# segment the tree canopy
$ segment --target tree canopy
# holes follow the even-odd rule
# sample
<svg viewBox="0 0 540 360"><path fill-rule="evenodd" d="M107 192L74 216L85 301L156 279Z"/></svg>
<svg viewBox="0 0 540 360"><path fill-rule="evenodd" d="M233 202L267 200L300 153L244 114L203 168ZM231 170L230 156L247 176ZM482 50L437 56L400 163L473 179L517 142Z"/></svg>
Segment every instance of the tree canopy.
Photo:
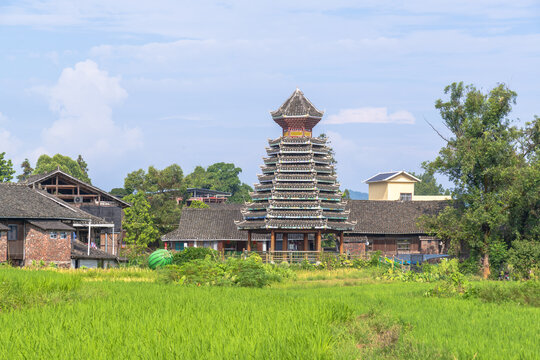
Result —
<svg viewBox="0 0 540 360"><path fill-rule="evenodd" d="M481 256L484 278L490 274L490 256L497 258L517 236L534 236L538 228L538 211L540 207L540 178L538 170L537 150L538 140L538 117L524 129L516 128L508 117L516 100L516 93L502 83L486 94L471 85L465 86L461 83L454 83L445 88L446 100L438 99L435 106L439 111L444 125L452 134L446 137L439 133L446 143L435 160L424 164L428 171L446 175L455 186L452 192L454 206L448 208L436 217L422 219L424 225L435 235L453 241L455 248L464 243Z"/></svg>
<svg viewBox="0 0 540 360"><path fill-rule="evenodd" d="M11 160L7 159L7 160L3 157L5 157L5 152L1 152L3 153L0 153L0 182L8 182L13 179L13 175L15 172L13 169L13 165Z"/></svg>
<svg viewBox="0 0 540 360"><path fill-rule="evenodd" d="M450 195L450 190L445 190L443 186L437 183L436 179L432 172L426 171L426 172L419 174L412 172L408 172L413 176L421 180L421 182L415 183L414 188L414 195Z"/></svg>
<svg viewBox="0 0 540 360"><path fill-rule="evenodd" d="M27 157L25 159L21 164L22 172L23 170L22 174L18 175L17 179L21 182L25 180L31 175L34 170L31 166L30 162Z"/></svg>
<svg viewBox="0 0 540 360"><path fill-rule="evenodd" d="M185 180L187 188L195 187L196 188L202 188L219 191L228 192L232 194L228 201L239 203L249 200L249 192L253 190L250 186L241 182L239 175L243 170L231 163L220 162L211 165L206 169L200 166L197 166L192 173L186 176Z"/></svg>
<svg viewBox="0 0 540 360"><path fill-rule="evenodd" d="M52 157L45 154L39 157L36 164L33 174L42 174L56 170L58 168L64 172L78 179L88 183L92 183L87 173L88 169L86 164L80 155L81 162L74 160L68 156L57 154ZM85 167L81 169L81 163Z"/></svg>
<svg viewBox="0 0 540 360"><path fill-rule="evenodd" d="M143 193L131 194L124 199L131 204L131 207L125 209L125 215L123 221L123 228L126 232L126 236L124 237L124 241L129 244L144 246L159 239L159 233L154 224L154 218L150 212L150 205Z"/></svg>

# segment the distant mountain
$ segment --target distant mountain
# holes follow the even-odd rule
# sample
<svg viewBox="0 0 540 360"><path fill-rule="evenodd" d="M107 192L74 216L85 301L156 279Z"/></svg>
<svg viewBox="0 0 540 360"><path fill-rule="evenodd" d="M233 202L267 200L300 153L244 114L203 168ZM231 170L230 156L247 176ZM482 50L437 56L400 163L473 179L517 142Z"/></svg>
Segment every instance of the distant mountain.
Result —
<svg viewBox="0 0 540 360"><path fill-rule="evenodd" d="M353 200L368 200L368 193L361 192L355 191L349 189L350 198Z"/></svg>

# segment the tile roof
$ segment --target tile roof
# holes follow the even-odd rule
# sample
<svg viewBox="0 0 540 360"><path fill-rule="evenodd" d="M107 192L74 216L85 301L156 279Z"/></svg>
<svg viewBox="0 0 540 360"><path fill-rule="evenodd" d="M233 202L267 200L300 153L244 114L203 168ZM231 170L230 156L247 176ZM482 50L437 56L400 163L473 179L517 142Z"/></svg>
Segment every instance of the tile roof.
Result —
<svg viewBox="0 0 540 360"><path fill-rule="evenodd" d="M57 230L74 231L76 230L72 227L60 221L56 220L30 220L29 223L43 230Z"/></svg>
<svg viewBox="0 0 540 360"><path fill-rule="evenodd" d="M182 215L177 230L166 234L162 236L162 241L173 241L177 240L190 241L198 240L202 241L211 240L226 240L247 241L247 232L238 230L235 224L235 220L242 220L242 215L241 211L245 205L242 204L228 204L213 207L209 209L197 209L183 208ZM268 237L263 234L254 234L253 239L262 239Z"/></svg>
<svg viewBox="0 0 540 360"><path fill-rule="evenodd" d="M392 171L394 172L390 172L380 173L364 181L364 183L370 183L374 182L387 181L401 174L405 175L419 182L421 181L421 180L408 173L405 171Z"/></svg>
<svg viewBox="0 0 540 360"><path fill-rule="evenodd" d="M23 184L30 185L41 182L56 174L60 174L75 183L77 183L91 189L96 192L117 202L124 207L128 207L132 205L115 196L91 184L85 182L66 173L59 169L58 169L42 174L32 175L30 176L22 182Z"/></svg>
<svg viewBox="0 0 540 360"><path fill-rule="evenodd" d="M45 191L33 189L24 184L4 183L0 183L0 218L48 219L55 220L73 220L86 221L91 220L95 224L105 224L106 222L100 218L89 214L49 194Z"/></svg>
<svg viewBox="0 0 540 360"><path fill-rule="evenodd" d="M271 112L272 118L286 117L305 116L309 116L313 117L322 118L324 112L320 111L306 98L301 90L296 89L290 97L276 110Z"/></svg>
<svg viewBox="0 0 540 360"><path fill-rule="evenodd" d="M416 225L417 219L422 215L431 215L436 214L451 203L447 201L382 201L360 200L349 200L349 207L351 211L349 219L357 221L355 228L349 233L356 234L418 234L425 232Z"/></svg>
<svg viewBox="0 0 540 360"><path fill-rule="evenodd" d="M8 231L9 229L9 227L2 224L0 224L0 231Z"/></svg>
<svg viewBox="0 0 540 360"><path fill-rule="evenodd" d="M424 232L415 225L419 216L427 214L436 214L450 203L446 201L411 201L407 202L389 201L349 200L348 205L350 210L349 221L357 221L353 231L345 233L345 239L363 239L366 234L421 234ZM227 204L208 209L184 209L182 215L178 229L163 236L162 240L166 241L221 240L234 240L247 241L247 231L238 231L234 221L243 220L241 211L245 206L241 204ZM253 234L253 240L268 238L268 234Z"/></svg>

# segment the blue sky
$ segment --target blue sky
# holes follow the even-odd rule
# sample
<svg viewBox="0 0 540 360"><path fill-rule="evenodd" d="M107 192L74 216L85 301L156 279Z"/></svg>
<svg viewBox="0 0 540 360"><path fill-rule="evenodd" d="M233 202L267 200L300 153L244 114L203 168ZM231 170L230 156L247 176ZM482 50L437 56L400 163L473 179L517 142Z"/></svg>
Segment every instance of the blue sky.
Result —
<svg viewBox="0 0 540 360"><path fill-rule="evenodd" d="M0 147L18 166L26 156L33 162L43 153L86 157L94 184L105 189L121 186L126 173L152 164L160 168L177 162L187 175L196 165L206 166L218 161L233 162L243 169L242 180L253 185L265 152L266 140L280 136L280 129L269 116L298 86L317 107L325 111L325 117L314 131L329 134L338 159L338 176L343 187L366 192L363 180L378 172L401 169L418 171L422 161L434 158L443 144L425 120L443 129L433 103L443 95L444 86L459 80L487 90L502 81L519 94L513 115L521 124L540 112L540 4L536 1L416 1L398 2L376 1L167 1L87 0L81 5L69 0L2 1L0 13Z"/></svg>

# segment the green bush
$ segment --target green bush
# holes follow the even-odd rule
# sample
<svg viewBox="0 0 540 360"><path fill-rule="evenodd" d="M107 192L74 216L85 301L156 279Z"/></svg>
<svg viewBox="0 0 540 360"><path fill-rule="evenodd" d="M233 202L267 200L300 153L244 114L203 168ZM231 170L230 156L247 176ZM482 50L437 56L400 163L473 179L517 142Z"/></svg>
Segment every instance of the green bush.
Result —
<svg viewBox="0 0 540 360"><path fill-rule="evenodd" d="M529 280L524 282L489 282L481 284L470 289L467 294L470 297L478 298L486 302L502 303L507 302L514 302L523 305L528 305L538 307L540 306L540 281Z"/></svg>
<svg viewBox="0 0 540 360"><path fill-rule="evenodd" d="M224 262L211 254L207 254L204 259L196 259L185 262L179 265L170 265L158 271L158 281L165 283L178 283L182 285L211 286L225 286L256 287L260 288L268 285L273 282L278 282L285 278L293 277L294 273L287 267L279 265L264 265L261 258L257 254L253 254L246 259L238 258L229 258Z"/></svg>
<svg viewBox="0 0 540 360"><path fill-rule="evenodd" d="M512 243L512 247L508 251L508 259L507 263L509 272L515 277L522 279L526 279L533 278L538 275L540 268L540 241L533 241L517 240Z"/></svg>
<svg viewBox="0 0 540 360"><path fill-rule="evenodd" d="M216 260L220 254L218 252L212 249L204 247L188 247L183 250L173 254L173 261L172 261L174 265L181 265L187 262L195 260L201 260L205 259L207 255L209 255Z"/></svg>

